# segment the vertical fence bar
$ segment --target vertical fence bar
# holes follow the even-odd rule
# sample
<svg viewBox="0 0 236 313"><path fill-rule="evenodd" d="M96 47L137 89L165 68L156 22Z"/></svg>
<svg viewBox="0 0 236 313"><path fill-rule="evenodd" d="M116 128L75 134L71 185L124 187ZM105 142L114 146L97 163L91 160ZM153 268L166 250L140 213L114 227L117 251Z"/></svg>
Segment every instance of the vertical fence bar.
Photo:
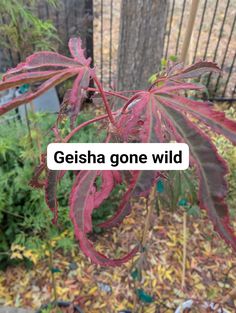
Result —
<svg viewBox="0 0 236 313"><path fill-rule="evenodd" d="M68 17L68 5L67 7L68 3L68 0L64 0L65 15L65 19L66 35L66 42L70 41L69 40L69 32Z"/></svg>
<svg viewBox="0 0 236 313"><path fill-rule="evenodd" d="M173 0L172 4L171 13L169 25L169 27L167 39L167 43L165 55L165 59L167 58L169 47L170 36L172 28L171 26L172 26L173 15L174 13L175 4L175 0Z"/></svg>
<svg viewBox="0 0 236 313"><path fill-rule="evenodd" d="M47 0L45 4L46 15L46 19L49 20L50 16L49 10L49 6Z"/></svg>
<svg viewBox="0 0 236 313"><path fill-rule="evenodd" d="M100 12L101 16L101 23L100 34L101 32L100 37L101 44L100 51L100 61L101 77L101 82L103 82L103 0L101 0Z"/></svg>
<svg viewBox="0 0 236 313"><path fill-rule="evenodd" d="M229 73L227 77L225 85L222 93L222 97L224 97L228 86L229 80L233 70L236 57L236 53L235 51L234 57L231 64Z"/></svg>
<svg viewBox="0 0 236 313"><path fill-rule="evenodd" d="M206 9L208 0L205 0L203 8L203 10L200 23L198 34L196 42L195 51L194 49L193 63L195 62L198 48L201 34L202 28L204 21Z"/></svg>
<svg viewBox="0 0 236 313"><path fill-rule="evenodd" d="M111 0L110 5L110 36L109 53L109 86L111 85L111 81L112 67L112 41L113 37L112 36L113 20L113 0Z"/></svg>
<svg viewBox="0 0 236 313"><path fill-rule="evenodd" d="M167 12L165 24L165 29L164 38L164 42L162 54L162 57L164 57L164 54L166 46L166 41L168 33L167 28L169 18L170 8L170 1L168 1L167 4Z"/></svg>
<svg viewBox="0 0 236 313"><path fill-rule="evenodd" d="M92 59L92 67L93 65L94 54L93 45L93 0L86 0L85 3L85 7L86 25L86 45L86 49L87 57L91 57Z"/></svg>
<svg viewBox="0 0 236 313"><path fill-rule="evenodd" d="M226 6L223 19L220 30L216 46L213 58L213 61L217 60L216 59L217 54L219 46L222 36L224 27L227 14L229 8L230 0L228 0ZM211 73L208 75L208 79L206 85L208 88L212 74Z"/></svg>
<svg viewBox="0 0 236 313"><path fill-rule="evenodd" d="M183 3L181 15L181 17L180 21L178 34L176 47L175 54L177 57L178 51L180 38L182 29L183 20L185 9L186 4L186 0L184 0Z"/></svg>
<svg viewBox="0 0 236 313"><path fill-rule="evenodd" d="M219 0L216 0L216 4L214 9L213 16L210 27L210 30L208 36L207 43L206 45L203 59L205 59L207 55L209 45L212 32L212 31L214 24L216 13L218 6Z"/></svg>
<svg viewBox="0 0 236 313"><path fill-rule="evenodd" d="M220 68L221 66L221 70L224 66L226 58L229 48L233 33L235 27L236 19L236 14L235 14L233 23L231 29L230 34L228 38L228 40L225 51L222 62ZM215 85L214 93L216 93L216 92L218 88L219 82L221 77L219 74Z"/></svg>

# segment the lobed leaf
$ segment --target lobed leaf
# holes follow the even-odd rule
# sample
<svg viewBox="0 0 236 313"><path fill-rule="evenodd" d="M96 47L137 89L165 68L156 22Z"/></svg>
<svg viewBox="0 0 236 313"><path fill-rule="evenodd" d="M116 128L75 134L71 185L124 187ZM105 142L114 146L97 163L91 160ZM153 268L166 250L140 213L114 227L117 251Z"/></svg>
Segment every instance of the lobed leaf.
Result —
<svg viewBox="0 0 236 313"><path fill-rule="evenodd" d="M115 184L120 178L117 174L113 175L112 171L104 171L101 173L98 171L81 171L77 176L74 184L72 190L70 197L70 217L74 225L75 233L76 238L79 240L81 249L86 256L90 257L93 262L101 265L106 266L105 265L116 266L120 265L128 260L137 252L138 248L133 249L130 253L123 258L115 260L109 259L105 256L98 252L94 250L93 246L89 240L87 239L86 234L92 230L92 212L95 207L101 204L104 199L108 197ZM102 184L101 189L97 192L95 185L95 181L100 174L102 177Z"/></svg>
<svg viewBox="0 0 236 313"><path fill-rule="evenodd" d="M139 250L139 247L137 246L131 250L128 254L123 257L119 259L110 259L104 255L95 250L92 244L87 238L87 237L81 234L76 238L79 240L81 249L87 257L89 257L93 263L103 266L120 266L125 263L127 262L136 255Z"/></svg>
<svg viewBox="0 0 236 313"><path fill-rule="evenodd" d="M198 62L185 68L180 69L179 65L178 64L174 66L172 70L170 68L168 75L169 78L174 79L180 80L197 77L206 73L213 72L220 73L221 71L219 67L218 67L216 63L205 61L198 61Z"/></svg>
<svg viewBox="0 0 236 313"><path fill-rule="evenodd" d="M130 185L128 189L125 193L117 210L113 216L106 221L102 223L101 223L97 226L104 228L108 228L116 226L120 224L124 219L127 216L131 213L131 201L132 197L138 197L142 196L145 197L150 193L151 188L155 182L157 176L157 172L153 171L134 171Z"/></svg>
<svg viewBox="0 0 236 313"><path fill-rule="evenodd" d="M224 112L218 111L211 107L210 102L202 102L196 101L177 95L172 95L168 93L168 98L159 96L157 98L168 106L174 108L180 112L185 111L197 118L206 125L211 128L211 130L221 135L223 135L227 138L234 144L236 144L236 122L227 118Z"/></svg>
<svg viewBox="0 0 236 313"><path fill-rule="evenodd" d="M4 75L3 76L3 80L7 79L13 75L18 74L23 71L28 71L33 69L37 69L43 67L59 67L68 68L75 67L79 65L77 61L59 54L54 52L48 52L44 51L46 52L38 52L26 58L25 62L20 63L18 66L12 69L8 70L6 74Z"/></svg>
<svg viewBox="0 0 236 313"><path fill-rule="evenodd" d="M0 91L12 88L18 87L24 84L30 84L48 79L52 77L56 74L60 72L58 71L37 71L39 72L35 72L23 73L16 76L14 76L8 79L4 79L6 80L2 82L0 82Z"/></svg>
<svg viewBox="0 0 236 313"><path fill-rule="evenodd" d="M236 250L236 237L232 228L229 223L229 211L226 203L227 189L227 185L225 177L227 173L227 164L219 155L215 147L212 143L210 138L195 125L179 112L162 103L160 105L164 118L169 120L173 125L176 131L175 134L178 141L180 140L188 144L195 164L196 166L199 179L199 195L200 206L206 210L215 227L216 231L220 234L222 238Z"/></svg>
<svg viewBox="0 0 236 313"><path fill-rule="evenodd" d="M45 82L34 92L29 92L18 97L5 104L0 107L0 116L6 113L11 110L16 108L22 104L28 103L30 102L51 88L57 85L71 77L72 77L77 74L74 72L68 71L64 71L52 77Z"/></svg>
<svg viewBox="0 0 236 313"><path fill-rule="evenodd" d="M76 61L82 65L89 66L91 62L91 58L86 59L84 55L84 53L85 49L82 49L82 42L80 38L71 38L69 41L69 47L71 55L73 56Z"/></svg>

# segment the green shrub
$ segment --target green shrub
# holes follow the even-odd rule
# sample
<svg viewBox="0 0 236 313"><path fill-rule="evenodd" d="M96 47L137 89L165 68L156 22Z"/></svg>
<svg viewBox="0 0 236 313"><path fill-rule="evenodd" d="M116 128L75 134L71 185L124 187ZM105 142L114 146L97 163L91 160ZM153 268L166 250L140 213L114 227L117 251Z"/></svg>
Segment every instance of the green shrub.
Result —
<svg viewBox="0 0 236 313"><path fill-rule="evenodd" d="M55 119L55 115L49 115L39 113L30 115L31 125L29 134L26 124L16 119L11 119L7 121L2 120L0 124L0 187L1 191L0 196L0 269L17 261L10 259L11 254L10 249L13 243L24 246L29 249L36 249L40 255L40 250L45 241L45 232L48 231L48 222L50 225L50 233L48 233L49 238L56 237L65 230L73 234L71 223L68 216L68 202L69 193L75 174L71 171L67 172L63 180L63 184L59 184L58 196L59 208L60 211L58 224L59 228L51 226L51 215L45 204L43 191L39 189L35 190L29 186L29 182L32 177L35 167L38 161L35 157L39 155L39 146L41 146L41 150L45 152L48 142L53 139L52 132L48 132L48 129ZM97 142L103 135L102 131L98 137L98 129L92 125L87 127L74 138L81 142ZM105 220L113 211L115 202L113 198L112 201L105 203L94 215L94 220L99 222ZM73 245L73 235L61 239L56 244L65 251L72 249ZM90 112L85 112L78 117L78 122L81 123L92 116ZM66 123L63 130L66 133L69 129L69 125Z"/></svg>

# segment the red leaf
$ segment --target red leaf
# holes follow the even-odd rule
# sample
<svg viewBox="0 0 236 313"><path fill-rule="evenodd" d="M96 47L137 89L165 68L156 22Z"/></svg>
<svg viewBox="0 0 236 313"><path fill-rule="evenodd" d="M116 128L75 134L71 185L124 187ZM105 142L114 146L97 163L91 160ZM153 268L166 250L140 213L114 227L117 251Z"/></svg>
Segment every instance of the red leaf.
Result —
<svg viewBox="0 0 236 313"><path fill-rule="evenodd" d="M50 209L54 214L53 223L55 223L57 222L58 214L58 207L56 195L56 190L59 172L60 171L48 170L47 177L45 185L45 200L47 204Z"/></svg>
<svg viewBox="0 0 236 313"><path fill-rule="evenodd" d="M125 217L131 213L131 206L130 202L132 197L137 197L144 196L146 197L150 192L151 188L155 182L157 176L157 172L153 171L134 171L132 180L128 189L125 193L118 208L118 209L113 216L106 221L102 223L101 223L97 226L104 228L108 228L116 226L122 222Z"/></svg>
<svg viewBox="0 0 236 313"><path fill-rule="evenodd" d="M82 65L89 66L91 62L91 58L86 59L84 55L84 50L86 49L82 49L82 42L80 38L71 38L69 41L69 47L71 55L75 58L76 61Z"/></svg>
<svg viewBox="0 0 236 313"><path fill-rule="evenodd" d="M23 73L16 76L14 76L2 82L0 82L0 91L20 86L23 84L29 84L48 79L52 77L56 74L60 72L58 71L37 71L39 72L35 72Z"/></svg>
<svg viewBox="0 0 236 313"><path fill-rule="evenodd" d="M182 69L175 65L173 69L173 72L170 68L168 75L169 78L173 79L185 79L197 77L206 73L213 72L220 73L221 71L217 65L216 63L205 61L199 61L194 64Z"/></svg>
<svg viewBox="0 0 236 313"><path fill-rule="evenodd" d="M97 208L101 205L104 200L107 199L117 183L121 183L122 179L118 171L102 171L101 174L102 182L100 190L95 193L94 207Z"/></svg>
<svg viewBox="0 0 236 313"><path fill-rule="evenodd" d="M29 185L34 188L43 188L45 185L45 180L41 180L41 181L39 180L40 176L45 169L46 167L46 162L43 162L39 164L36 168L33 176L31 180L30 181Z"/></svg>
<svg viewBox="0 0 236 313"><path fill-rule="evenodd" d="M227 185L225 177L227 173L227 164L219 155L215 147L212 143L210 138L205 134L193 123L187 119L184 115L164 104L160 106L163 113L163 118L169 120L175 129L175 135L177 140L187 143L189 146L192 157L196 166L199 179L199 199L201 207L207 210L208 214L214 225L216 230L228 244L230 244L236 251L236 237L232 228L229 223L229 214L226 202L227 190Z"/></svg>
<svg viewBox="0 0 236 313"><path fill-rule="evenodd" d="M5 104L0 107L0 116L13 109L21 105L22 104L31 102L33 100L54 86L55 86L77 74L75 72L67 71L63 71L44 82L35 92L31 92L24 94Z"/></svg>
<svg viewBox="0 0 236 313"><path fill-rule="evenodd" d="M91 72L89 69L81 69L80 73L79 73L74 82L73 85L68 101L71 105L72 106L71 115L71 128L74 128L74 123L78 115L83 100L86 96L85 92L83 95L82 89L87 89L89 85Z"/></svg>
<svg viewBox="0 0 236 313"><path fill-rule="evenodd" d="M186 98L182 96L168 94L170 97L158 97L159 100L164 103L168 106L176 109L181 112L183 111L187 112L197 118L202 122L212 129L212 131L225 136L227 138L234 144L236 144L236 122L227 118L224 113L225 112L217 111L211 107L209 102L202 102L196 101Z"/></svg>
<svg viewBox="0 0 236 313"><path fill-rule="evenodd" d="M77 176L74 184L72 190L70 197L70 217L74 225L75 233L76 237L80 242L80 246L85 255L91 258L94 263L99 264L104 266L107 265L116 266L120 265L128 260L136 253L138 249L136 248L130 253L122 259L115 260L111 260L106 257L100 253L95 251L92 245L87 238L86 234L92 230L92 218L91 218L93 209L103 201L110 194L111 190L109 183L114 187L114 181L112 172L108 171L105 171L101 173L97 171L81 171ZM99 175L102 175L102 186L100 190L101 191L97 191L95 185L95 181ZM115 176L117 176L117 172Z"/></svg>
<svg viewBox="0 0 236 313"><path fill-rule="evenodd" d="M117 181L112 171L80 171L76 178L74 183L72 189L70 197L70 215L73 221L77 237L80 231L85 234L92 231L92 211L96 208L108 197L115 186ZM96 185L96 179L101 175L102 182L101 186L99 190L97 190Z"/></svg>
<svg viewBox="0 0 236 313"><path fill-rule="evenodd" d="M177 83L178 82L170 82L172 83L167 82L169 83L159 87L154 87L152 90L153 93L157 94L161 94L162 92L165 94L169 92L171 92L183 90L200 90L205 89L207 88L203 85L191 83L185 83L181 82Z"/></svg>
<svg viewBox="0 0 236 313"><path fill-rule="evenodd" d="M15 68L9 70L3 77L3 81L0 85L0 90L3 90L21 85L25 83L34 83L39 81L48 80L38 88L36 92L26 94L3 105L0 109L0 115L1 115L19 106L20 105L31 101L49 89L74 76L77 76L71 92L71 96L69 99L72 107L71 114L72 125L78 114L83 96L82 91L83 89L87 89L89 85L90 79L94 74L93 70L89 68L91 62L90 58L86 59L83 52L84 51L81 47L81 42L80 38L72 38L69 43L70 50L74 59L66 57L54 52L38 52L28 57L25 62L21 63ZM55 70L48 70L36 71L41 68L52 68Z"/></svg>
<svg viewBox="0 0 236 313"><path fill-rule="evenodd" d="M61 67L68 68L78 66L78 62L77 61L59 54L54 52L50 52L44 51L46 52L38 52L26 58L25 62L20 63L17 67L9 70L7 72L3 77L3 80L7 79L14 74L18 73L22 71L26 71L43 67Z"/></svg>
<svg viewBox="0 0 236 313"><path fill-rule="evenodd" d="M84 254L91 259L91 261L102 266L120 266L125 263L129 261L130 259L134 257L139 250L139 247L137 246L130 252L126 255L123 257L119 259L110 259L104 255L95 250L92 244L87 238L86 236L80 233L78 237L76 238L78 239L80 243L80 247Z"/></svg>

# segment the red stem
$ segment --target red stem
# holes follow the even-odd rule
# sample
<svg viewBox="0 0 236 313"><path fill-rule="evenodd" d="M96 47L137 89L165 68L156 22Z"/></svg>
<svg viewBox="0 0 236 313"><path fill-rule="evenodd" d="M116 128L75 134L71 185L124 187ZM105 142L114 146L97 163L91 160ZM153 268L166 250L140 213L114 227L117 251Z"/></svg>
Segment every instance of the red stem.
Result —
<svg viewBox="0 0 236 313"><path fill-rule="evenodd" d="M121 113L124 113L126 109L132 102L133 101L138 97L137 94L136 94L132 96L125 104L122 109Z"/></svg>
<svg viewBox="0 0 236 313"><path fill-rule="evenodd" d="M102 115L89 120L79 125L75 128L63 139L63 143L67 143L76 133L84 127L93 123L99 121L108 117L108 114L104 114L106 115Z"/></svg>
<svg viewBox="0 0 236 313"><path fill-rule="evenodd" d="M107 113L111 123L114 125L115 125L115 121L112 115L112 112L109 104L106 97L105 93L101 84L95 74L93 78L97 86L102 97L104 104L106 108Z"/></svg>
<svg viewBox="0 0 236 313"><path fill-rule="evenodd" d="M129 98L119 94L120 93L113 91L115 92L111 91L105 91L104 89L104 93L108 95L113 95L127 101ZM85 89L88 91L99 92L99 91L98 89L89 87L90 88Z"/></svg>

